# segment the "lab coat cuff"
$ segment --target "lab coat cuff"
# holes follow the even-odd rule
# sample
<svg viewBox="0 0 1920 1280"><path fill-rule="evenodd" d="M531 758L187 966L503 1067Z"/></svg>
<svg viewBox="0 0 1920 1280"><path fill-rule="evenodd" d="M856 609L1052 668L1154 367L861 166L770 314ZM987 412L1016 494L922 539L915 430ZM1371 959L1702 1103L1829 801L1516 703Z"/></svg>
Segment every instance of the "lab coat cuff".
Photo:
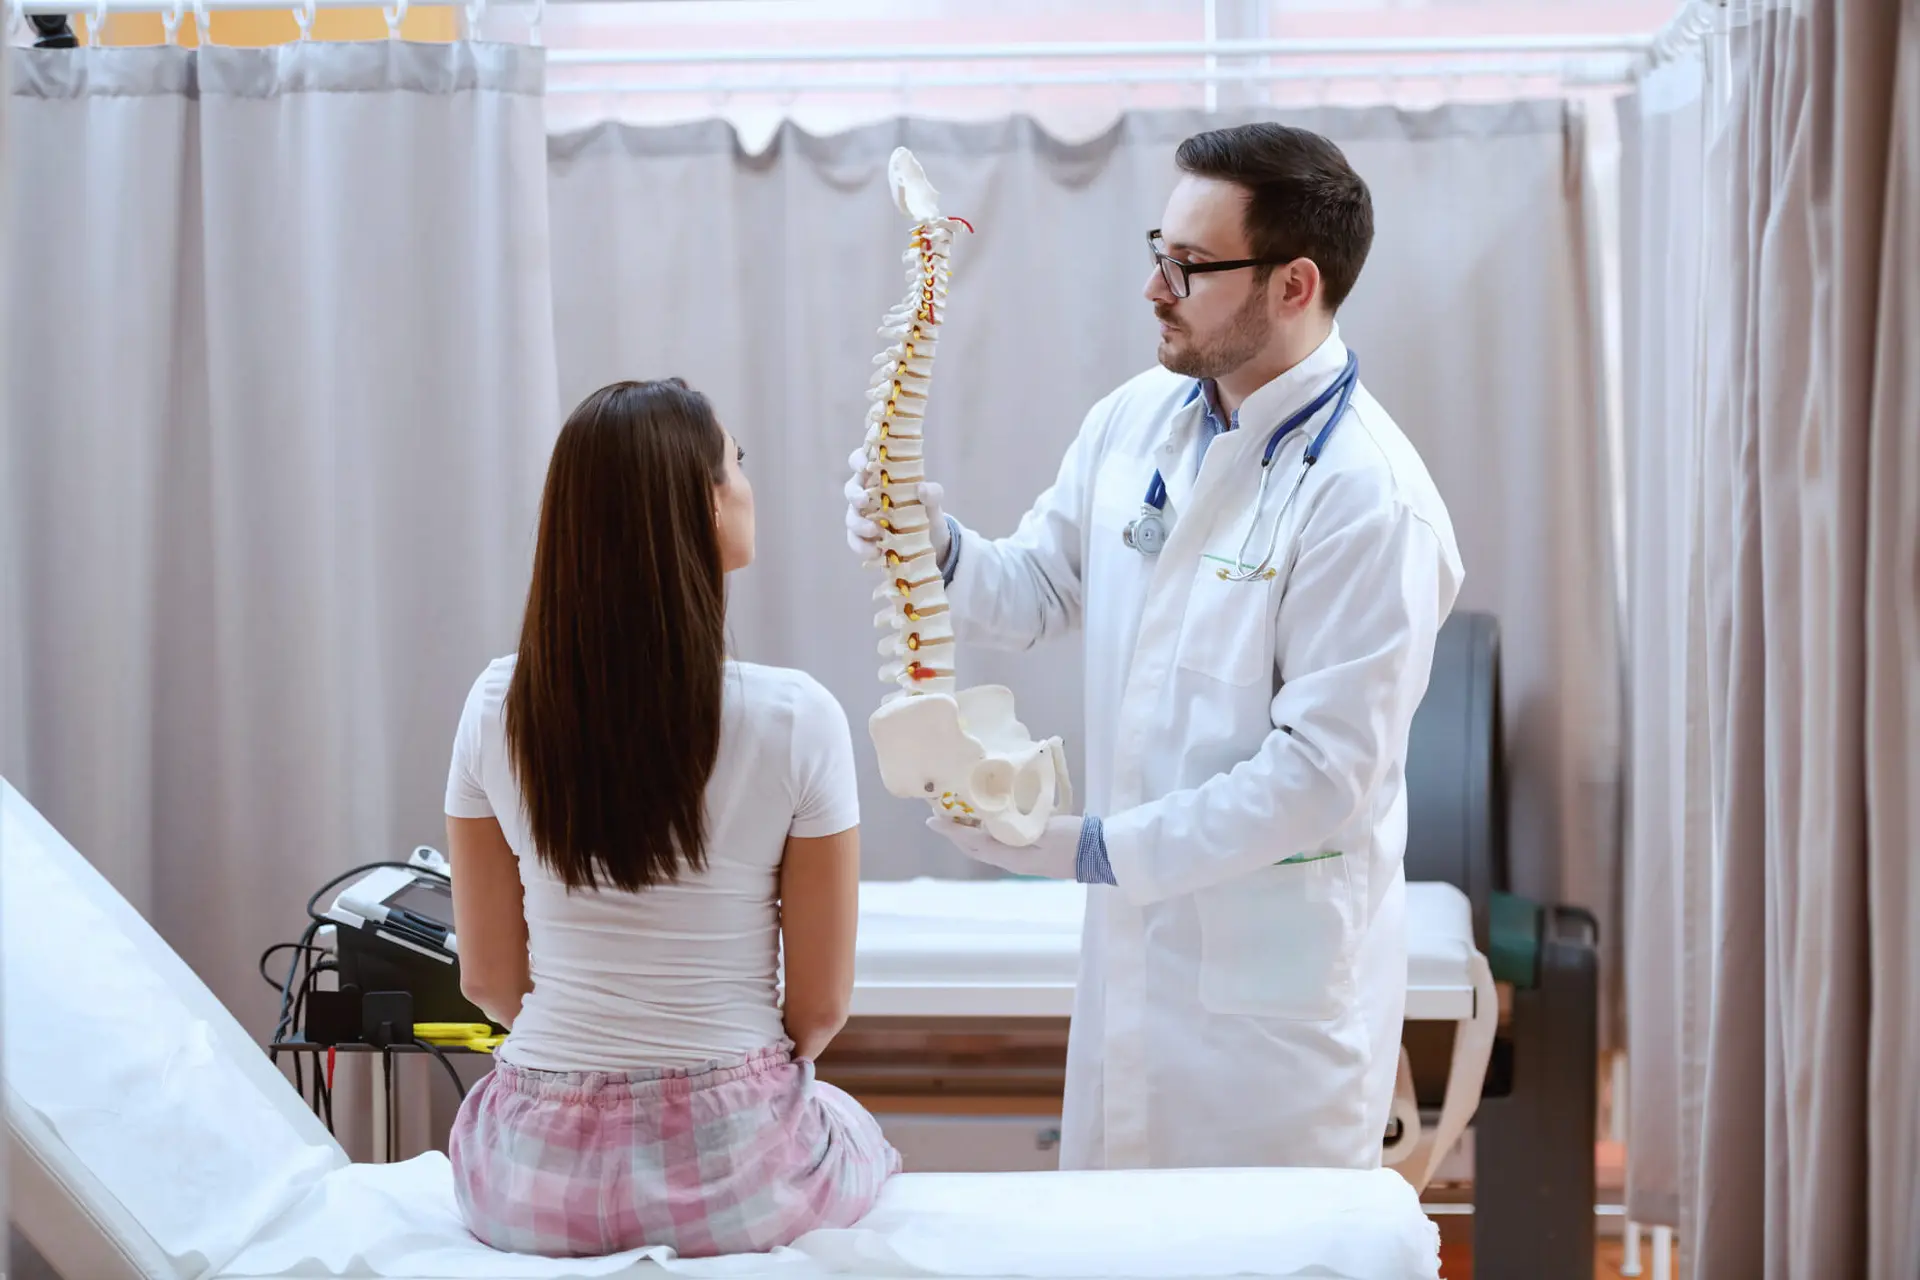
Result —
<svg viewBox="0 0 1920 1280"><path fill-rule="evenodd" d="M1085 815L1083 819L1077 852L1075 879L1082 884L1098 884L1111 886L1115 883L1104 840L1102 819L1095 815Z"/></svg>
<svg viewBox="0 0 1920 1280"><path fill-rule="evenodd" d="M975 603L972 596L979 593L983 565L992 558L992 548L989 540L978 540L979 545L974 545L972 531L952 516L943 514L952 536L949 552L949 563L940 565L950 605L954 611L956 625L971 612Z"/></svg>
<svg viewBox="0 0 1920 1280"><path fill-rule="evenodd" d="M1134 905L1146 905L1167 896L1150 872L1148 846L1151 837L1144 820L1147 816L1143 810L1136 810L1102 818L1102 840L1112 884Z"/></svg>

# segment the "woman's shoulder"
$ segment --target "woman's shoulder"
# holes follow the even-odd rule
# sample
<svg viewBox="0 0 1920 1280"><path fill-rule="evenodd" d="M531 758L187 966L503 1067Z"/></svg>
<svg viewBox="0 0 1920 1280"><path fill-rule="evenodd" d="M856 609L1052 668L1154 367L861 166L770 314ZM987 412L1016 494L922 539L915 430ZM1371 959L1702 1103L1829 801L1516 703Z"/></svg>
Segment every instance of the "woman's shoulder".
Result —
<svg viewBox="0 0 1920 1280"><path fill-rule="evenodd" d="M502 712L518 657L511 654L491 660L470 684L462 719L478 724L498 719Z"/></svg>
<svg viewBox="0 0 1920 1280"><path fill-rule="evenodd" d="M472 683L470 696L497 705L504 700L517 664L517 654L508 654L491 660Z"/></svg>
<svg viewBox="0 0 1920 1280"><path fill-rule="evenodd" d="M737 694L749 716L758 720L773 719L788 723L825 717L845 723L845 713L839 702L825 686L809 673L797 669L729 660L729 694Z"/></svg>

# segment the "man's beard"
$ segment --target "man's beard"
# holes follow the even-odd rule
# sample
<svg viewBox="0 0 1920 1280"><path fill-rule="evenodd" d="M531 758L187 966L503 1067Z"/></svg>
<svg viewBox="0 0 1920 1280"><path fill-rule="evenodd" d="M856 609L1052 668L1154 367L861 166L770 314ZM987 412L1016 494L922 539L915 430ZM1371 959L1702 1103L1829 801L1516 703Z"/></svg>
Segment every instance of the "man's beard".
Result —
<svg viewBox="0 0 1920 1280"><path fill-rule="evenodd" d="M1272 323L1266 312L1266 287L1264 282L1251 292L1241 307L1229 320L1222 330L1203 345L1191 343L1175 346L1176 341L1187 334L1179 329L1162 341L1159 356L1161 364L1173 373L1201 379L1218 379L1245 364L1267 345L1271 335ZM1155 304L1155 315L1163 321L1172 321L1173 312Z"/></svg>

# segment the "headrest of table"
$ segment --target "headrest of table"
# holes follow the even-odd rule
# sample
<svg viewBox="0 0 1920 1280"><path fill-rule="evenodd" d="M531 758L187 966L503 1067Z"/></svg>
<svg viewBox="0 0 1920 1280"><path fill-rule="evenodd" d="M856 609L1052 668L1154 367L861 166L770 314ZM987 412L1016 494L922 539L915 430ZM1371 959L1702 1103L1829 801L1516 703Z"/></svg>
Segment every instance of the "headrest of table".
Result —
<svg viewBox="0 0 1920 1280"><path fill-rule="evenodd" d="M10 1129L27 1143L55 1189L112 1203L76 1205L85 1213L122 1213L145 1234L139 1251L164 1254L182 1277L218 1267L270 1218L294 1202L328 1171L346 1165L346 1156L229 1014L121 896L5 781L0 779L0 906L0 973L4 978L4 1050ZM21 1223L39 1246L34 1222Z"/></svg>

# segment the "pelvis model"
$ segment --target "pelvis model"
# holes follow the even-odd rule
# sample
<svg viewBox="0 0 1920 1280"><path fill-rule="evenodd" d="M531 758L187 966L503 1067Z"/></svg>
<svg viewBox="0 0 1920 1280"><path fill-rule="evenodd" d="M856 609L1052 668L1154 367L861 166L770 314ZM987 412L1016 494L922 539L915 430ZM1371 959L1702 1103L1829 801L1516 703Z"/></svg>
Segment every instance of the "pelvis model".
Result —
<svg viewBox="0 0 1920 1280"><path fill-rule="evenodd" d="M925 799L938 814L982 827L999 842L1020 847L1034 842L1054 812L1071 810L1071 790L1060 738L1036 741L1016 718L1012 691L997 684L956 690L953 622L918 485L925 479L923 421L950 276L950 252L955 226L967 224L939 213L939 198L913 154L903 146L891 155L888 173L895 205L914 222L904 258L909 292L886 315L879 335L888 344L875 359L865 441L865 513L883 530L871 565L884 571L877 591L882 680L898 685L868 720L884 786L896 797Z"/></svg>

